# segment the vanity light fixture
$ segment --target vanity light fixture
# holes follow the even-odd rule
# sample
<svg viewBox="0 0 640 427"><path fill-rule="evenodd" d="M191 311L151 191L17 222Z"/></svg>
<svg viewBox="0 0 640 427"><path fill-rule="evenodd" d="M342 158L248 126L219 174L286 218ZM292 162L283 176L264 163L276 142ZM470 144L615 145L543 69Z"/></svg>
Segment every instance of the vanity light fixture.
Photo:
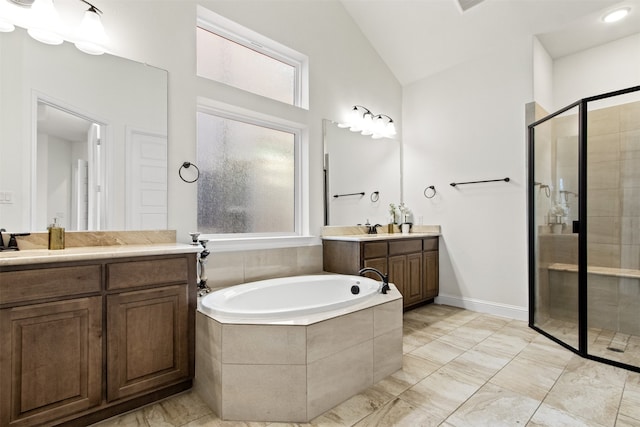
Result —
<svg viewBox="0 0 640 427"><path fill-rule="evenodd" d="M368 108L360 105L354 105L351 110L349 118L347 122L338 124L340 128L349 128L350 131L359 132L363 135L370 136L374 139L387 138L391 138L396 135L395 125L392 118L385 114L374 115Z"/></svg>
<svg viewBox="0 0 640 427"><path fill-rule="evenodd" d="M602 19L605 23L611 23L616 22L624 18L628 15L630 11L630 7L624 7L609 12L604 15Z"/></svg>
<svg viewBox="0 0 640 427"><path fill-rule="evenodd" d="M64 27L52 0L0 0L0 31L9 32L14 30L16 25L25 28L31 37L43 43L55 45L60 44L66 40L72 42L80 50L86 53L97 55L105 53L105 45L108 40L103 27L100 16L103 12L86 0L79 0L89 6L78 29L74 30Z"/></svg>
<svg viewBox="0 0 640 427"><path fill-rule="evenodd" d="M80 50L86 53L94 55L102 55L105 51L104 47L107 37L101 21L100 15L102 11L90 3L84 0L80 0L88 5L89 7L85 12L79 29L77 33L77 40L74 45Z"/></svg>

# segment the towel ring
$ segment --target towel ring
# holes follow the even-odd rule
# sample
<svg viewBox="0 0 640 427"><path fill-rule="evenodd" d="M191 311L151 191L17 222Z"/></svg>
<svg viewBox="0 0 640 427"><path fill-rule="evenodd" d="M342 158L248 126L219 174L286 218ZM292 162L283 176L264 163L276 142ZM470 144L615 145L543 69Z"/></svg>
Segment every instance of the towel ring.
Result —
<svg viewBox="0 0 640 427"><path fill-rule="evenodd" d="M200 177L200 173L199 169L196 165L189 162L183 162L183 163L179 169L179 176L184 182L188 183L192 183L196 182L199 178ZM197 172L196 177L192 180L188 180L183 177L182 172L183 169L187 169L191 167L192 166L193 166Z"/></svg>
<svg viewBox="0 0 640 427"><path fill-rule="evenodd" d="M430 199L434 197L436 195L436 191L435 186L431 185L431 186L426 187L423 193L426 198Z"/></svg>
<svg viewBox="0 0 640 427"><path fill-rule="evenodd" d="M375 191L371 193L370 198L371 202L377 202L379 199L379 191Z"/></svg>

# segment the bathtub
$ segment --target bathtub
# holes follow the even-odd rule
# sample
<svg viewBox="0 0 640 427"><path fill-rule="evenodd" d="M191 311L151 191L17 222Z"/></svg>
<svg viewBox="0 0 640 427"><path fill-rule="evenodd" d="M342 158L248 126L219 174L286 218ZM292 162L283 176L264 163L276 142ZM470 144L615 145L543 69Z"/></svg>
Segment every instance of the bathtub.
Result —
<svg viewBox="0 0 640 427"><path fill-rule="evenodd" d="M381 284L373 279L357 276L332 274L328 275L318 275L298 276L266 280L239 285L213 292L203 297L200 301L200 309L203 313L213 317L220 316L230 319L289 319L295 317L329 311L358 304L376 295L379 291Z"/></svg>
<svg viewBox="0 0 640 427"><path fill-rule="evenodd" d="M402 364L402 296L392 283L387 294L379 293L381 282L358 276L327 274L272 279L234 286L208 294L200 299L196 319L196 369L194 389L222 420L274 422L307 422L362 391L401 368Z"/></svg>

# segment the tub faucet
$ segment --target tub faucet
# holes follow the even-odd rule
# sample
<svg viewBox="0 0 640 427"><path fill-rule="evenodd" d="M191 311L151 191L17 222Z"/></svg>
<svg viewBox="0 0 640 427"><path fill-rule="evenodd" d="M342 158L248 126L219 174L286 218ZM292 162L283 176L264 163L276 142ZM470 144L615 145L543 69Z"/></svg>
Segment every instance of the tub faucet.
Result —
<svg viewBox="0 0 640 427"><path fill-rule="evenodd" d="M198 255L198 276L199 276L197 284L198 290L198 296L203 296L212 291L207 285L207 277L206 270L205 266L207 261L207 258L210 254L209 250L206 247L208 240L202 239L198 241L202 246L202 251Z"/></svg>
<svg viewBox="0 0 640 427"><path fill-rule="evenodd" d="M364 276L364 274L369 272L377 274L380 278L383 284L381 289L381 293L386 294L388 290L390 290L388 279L388 275L384 275L383 273L376 269L371 267L366 267L359 270L358 275Z"/></svg>

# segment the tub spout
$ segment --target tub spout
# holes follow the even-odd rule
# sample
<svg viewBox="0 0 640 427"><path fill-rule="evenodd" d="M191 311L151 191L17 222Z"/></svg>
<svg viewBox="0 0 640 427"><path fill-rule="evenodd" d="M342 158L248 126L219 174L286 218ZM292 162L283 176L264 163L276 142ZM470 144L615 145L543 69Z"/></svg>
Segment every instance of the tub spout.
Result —
<svg viewBox="0 0 640 427"><path fill-rule="evenodd" d="M369 272L377 274L380 278L382 282L381 293L386 294L388 290L390 290L388 279L388 276L383 274L383 273L376 269L371 267L366 267L359 270L358 275L364 276L364 274Z"/></svg>

